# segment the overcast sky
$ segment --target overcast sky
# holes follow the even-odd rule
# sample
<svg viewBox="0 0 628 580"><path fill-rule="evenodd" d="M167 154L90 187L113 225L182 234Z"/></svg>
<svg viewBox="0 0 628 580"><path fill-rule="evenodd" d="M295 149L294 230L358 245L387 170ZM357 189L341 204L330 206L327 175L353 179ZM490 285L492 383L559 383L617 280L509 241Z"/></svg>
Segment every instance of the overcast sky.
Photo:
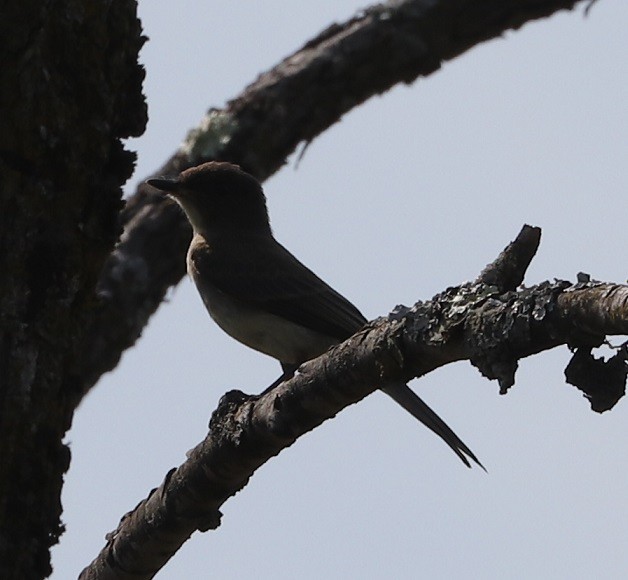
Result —
<svg viewBox="0 0 628 580"><path fill-rule="evenodd" d="M386 314L398 303L411 304L476 276L527 223L543 227L542 245L527 275L527 285L555 278L573 279L580 270L604 281L626 281L628 163L628 3L624 0L600 0L585 19L582 10L565 12L473 49L428 78L397 88L353 111L311 144L297 168L293 159L265 185L275 236L304 262L356 304L370 318ZM194 535L157 577L164 580L208 578L341 579L549 578L556 579L625 578L628 572L628 407L624 400L610 413L595 415L579 392L563 381L569 350L562 348L522 361L515 387L505 396L466 362L452 365L411 384L476 453L489 471L467 470L442 442L378 392L309 434L258 471L244 490L225 504L223 524L217 531ZM63 497L67 530L53 556L54 580L73 578L102 548L105 536L205 435L209 415L226 389L258 392L279 374L277 362L232 341L211 322L189 280L174 289L117 369L103 378L78 411L67 439L73 454ZM344 20L364 5L349 0L226 2L187 0L174 3L140 1L140 15L150 40L142 51L150 118L146 135L128 144L139 152L138 169L127 190L162 164L209 107L220 107L266 70L332 22Z"/></svg>

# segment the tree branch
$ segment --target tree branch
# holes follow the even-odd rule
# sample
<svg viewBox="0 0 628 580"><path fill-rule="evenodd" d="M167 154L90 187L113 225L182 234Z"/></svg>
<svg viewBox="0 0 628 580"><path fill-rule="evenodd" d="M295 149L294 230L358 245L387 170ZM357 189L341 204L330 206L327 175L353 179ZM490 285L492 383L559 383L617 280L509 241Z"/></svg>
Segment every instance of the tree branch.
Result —
<svg viewBox="0 0 628 580"><path fill-rule="evenodd" d="M513 382L518 359L564 344L583 347L601 344L606 334L628 334L628 286L594 283L547 282L517 291L499 288L482 280L446 290L432 299L371 322L357 334L320 357L303 365L296 376L262 397L251 397L235 390L224 395L212 417L208 437L189 453L187 462L168 473L163 483L121 521L116 531L108 535L106 547L81 575L82 580L113 578L152 578L195 530L205 531L219 527L221 505L245 486L256 469L306 433L387 382L420 377L441 366L457 360L469 359L486 377L499 380L503 393ZM503 266L511 260L519 264L539 242L540 229L525 226L515 241L483 272L507 271L505 279L512 280L512 269ZM625 386L625 358L623 364Z"/></svg>
<svg viewBox="0 0 628 580"><path fill-rule="evenodd" d="M310 142L354 107L400 83L410 83L439 69L442 64L486 40L495 38L532 20L549 16L559 10L573 8L580 0L406 0L385 3L367 9L345 23L332 25L272 69L262 75L222 110L211 109L198 127L191 131L186 141L156 174L173 175L186 168L212 159L227 160L241 165L262 181L277 171L301 141ZM103 373L114 368L124 350L133 345L150 317L162 301L169 287L178 282L184 274L184 256L191 235L181 213L140 185L121 216L125 233L102 273L100 284L100 306L91 324L77 371L84 395Z"/></svg>

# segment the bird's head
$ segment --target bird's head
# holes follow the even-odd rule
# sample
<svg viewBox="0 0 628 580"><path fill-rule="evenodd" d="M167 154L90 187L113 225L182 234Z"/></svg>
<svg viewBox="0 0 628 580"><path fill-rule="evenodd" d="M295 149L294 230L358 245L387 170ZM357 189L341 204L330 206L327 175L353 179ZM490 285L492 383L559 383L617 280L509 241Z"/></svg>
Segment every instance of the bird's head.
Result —
<svg viewBox="0 0 628 580"><path fill-rule="evenodd" d="M173 197L183 209L195 231L199 233L212 233L244 231L270 231L266 202L260 183L252 176L242 170L239 166L225 162L209 162L183 171L177 179L148 179L147 183Z"/></svg>

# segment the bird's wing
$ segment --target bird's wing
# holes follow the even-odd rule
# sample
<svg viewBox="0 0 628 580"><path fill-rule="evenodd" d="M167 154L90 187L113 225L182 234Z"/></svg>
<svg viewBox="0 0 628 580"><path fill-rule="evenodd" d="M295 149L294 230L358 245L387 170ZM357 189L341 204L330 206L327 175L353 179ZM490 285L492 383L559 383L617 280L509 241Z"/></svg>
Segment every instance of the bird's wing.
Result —
<svg viewBox="0 0 628 580"><path fill-rule="evenodd" d="M344 341L365 324L366 320L356 307L317 276L272 238L256 236L257 240L232 240L215 244L197 243L191 247L189 261L200 277L228 296L281 317L325 335Z"/></svg>
<svg viewBox="0 0 628 580"><path fill-rule="evenodd" d="M231 240L230 244L207 245L202 240L192 244L189 256L189 264L196 270L195 274L220 291L250 306L261 309L341 341L349 337L365 324L366 320L355 306L319 278L272 238L261 238L254 244ZM422 423L442 438L466 465L470 466L468 458L482 465L473 453L429 406L406 385L393 383L381 389Z"/></svg>

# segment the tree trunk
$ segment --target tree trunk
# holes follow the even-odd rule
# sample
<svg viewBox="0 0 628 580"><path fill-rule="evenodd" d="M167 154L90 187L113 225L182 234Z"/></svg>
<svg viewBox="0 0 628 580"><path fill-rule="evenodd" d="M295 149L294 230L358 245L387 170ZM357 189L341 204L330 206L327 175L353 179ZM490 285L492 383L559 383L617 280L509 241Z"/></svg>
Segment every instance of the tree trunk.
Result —
<svg viewBox="0 0 628 580"><path fill-rule="evenodd" d="M143 40L133 0L52 3L28 0L17 3L5 3L0 25L3 48L0 89L0 110L12 112L3 116L0 134L0 173L1 177L0 306L1 320L0 353L0 578L20 580L42 578L50 574L49 547L57 542L63 527L60 522L62 477L69 464L70 451L61 441L70 425L77 398L76 358L88 319L95 306L94 287L104 262L119 235L118 214L121 208L121 186L132 172L135 157L123 148L119 139L143 132L147 112L140 89L144 73L136 59Z"/></svg>

